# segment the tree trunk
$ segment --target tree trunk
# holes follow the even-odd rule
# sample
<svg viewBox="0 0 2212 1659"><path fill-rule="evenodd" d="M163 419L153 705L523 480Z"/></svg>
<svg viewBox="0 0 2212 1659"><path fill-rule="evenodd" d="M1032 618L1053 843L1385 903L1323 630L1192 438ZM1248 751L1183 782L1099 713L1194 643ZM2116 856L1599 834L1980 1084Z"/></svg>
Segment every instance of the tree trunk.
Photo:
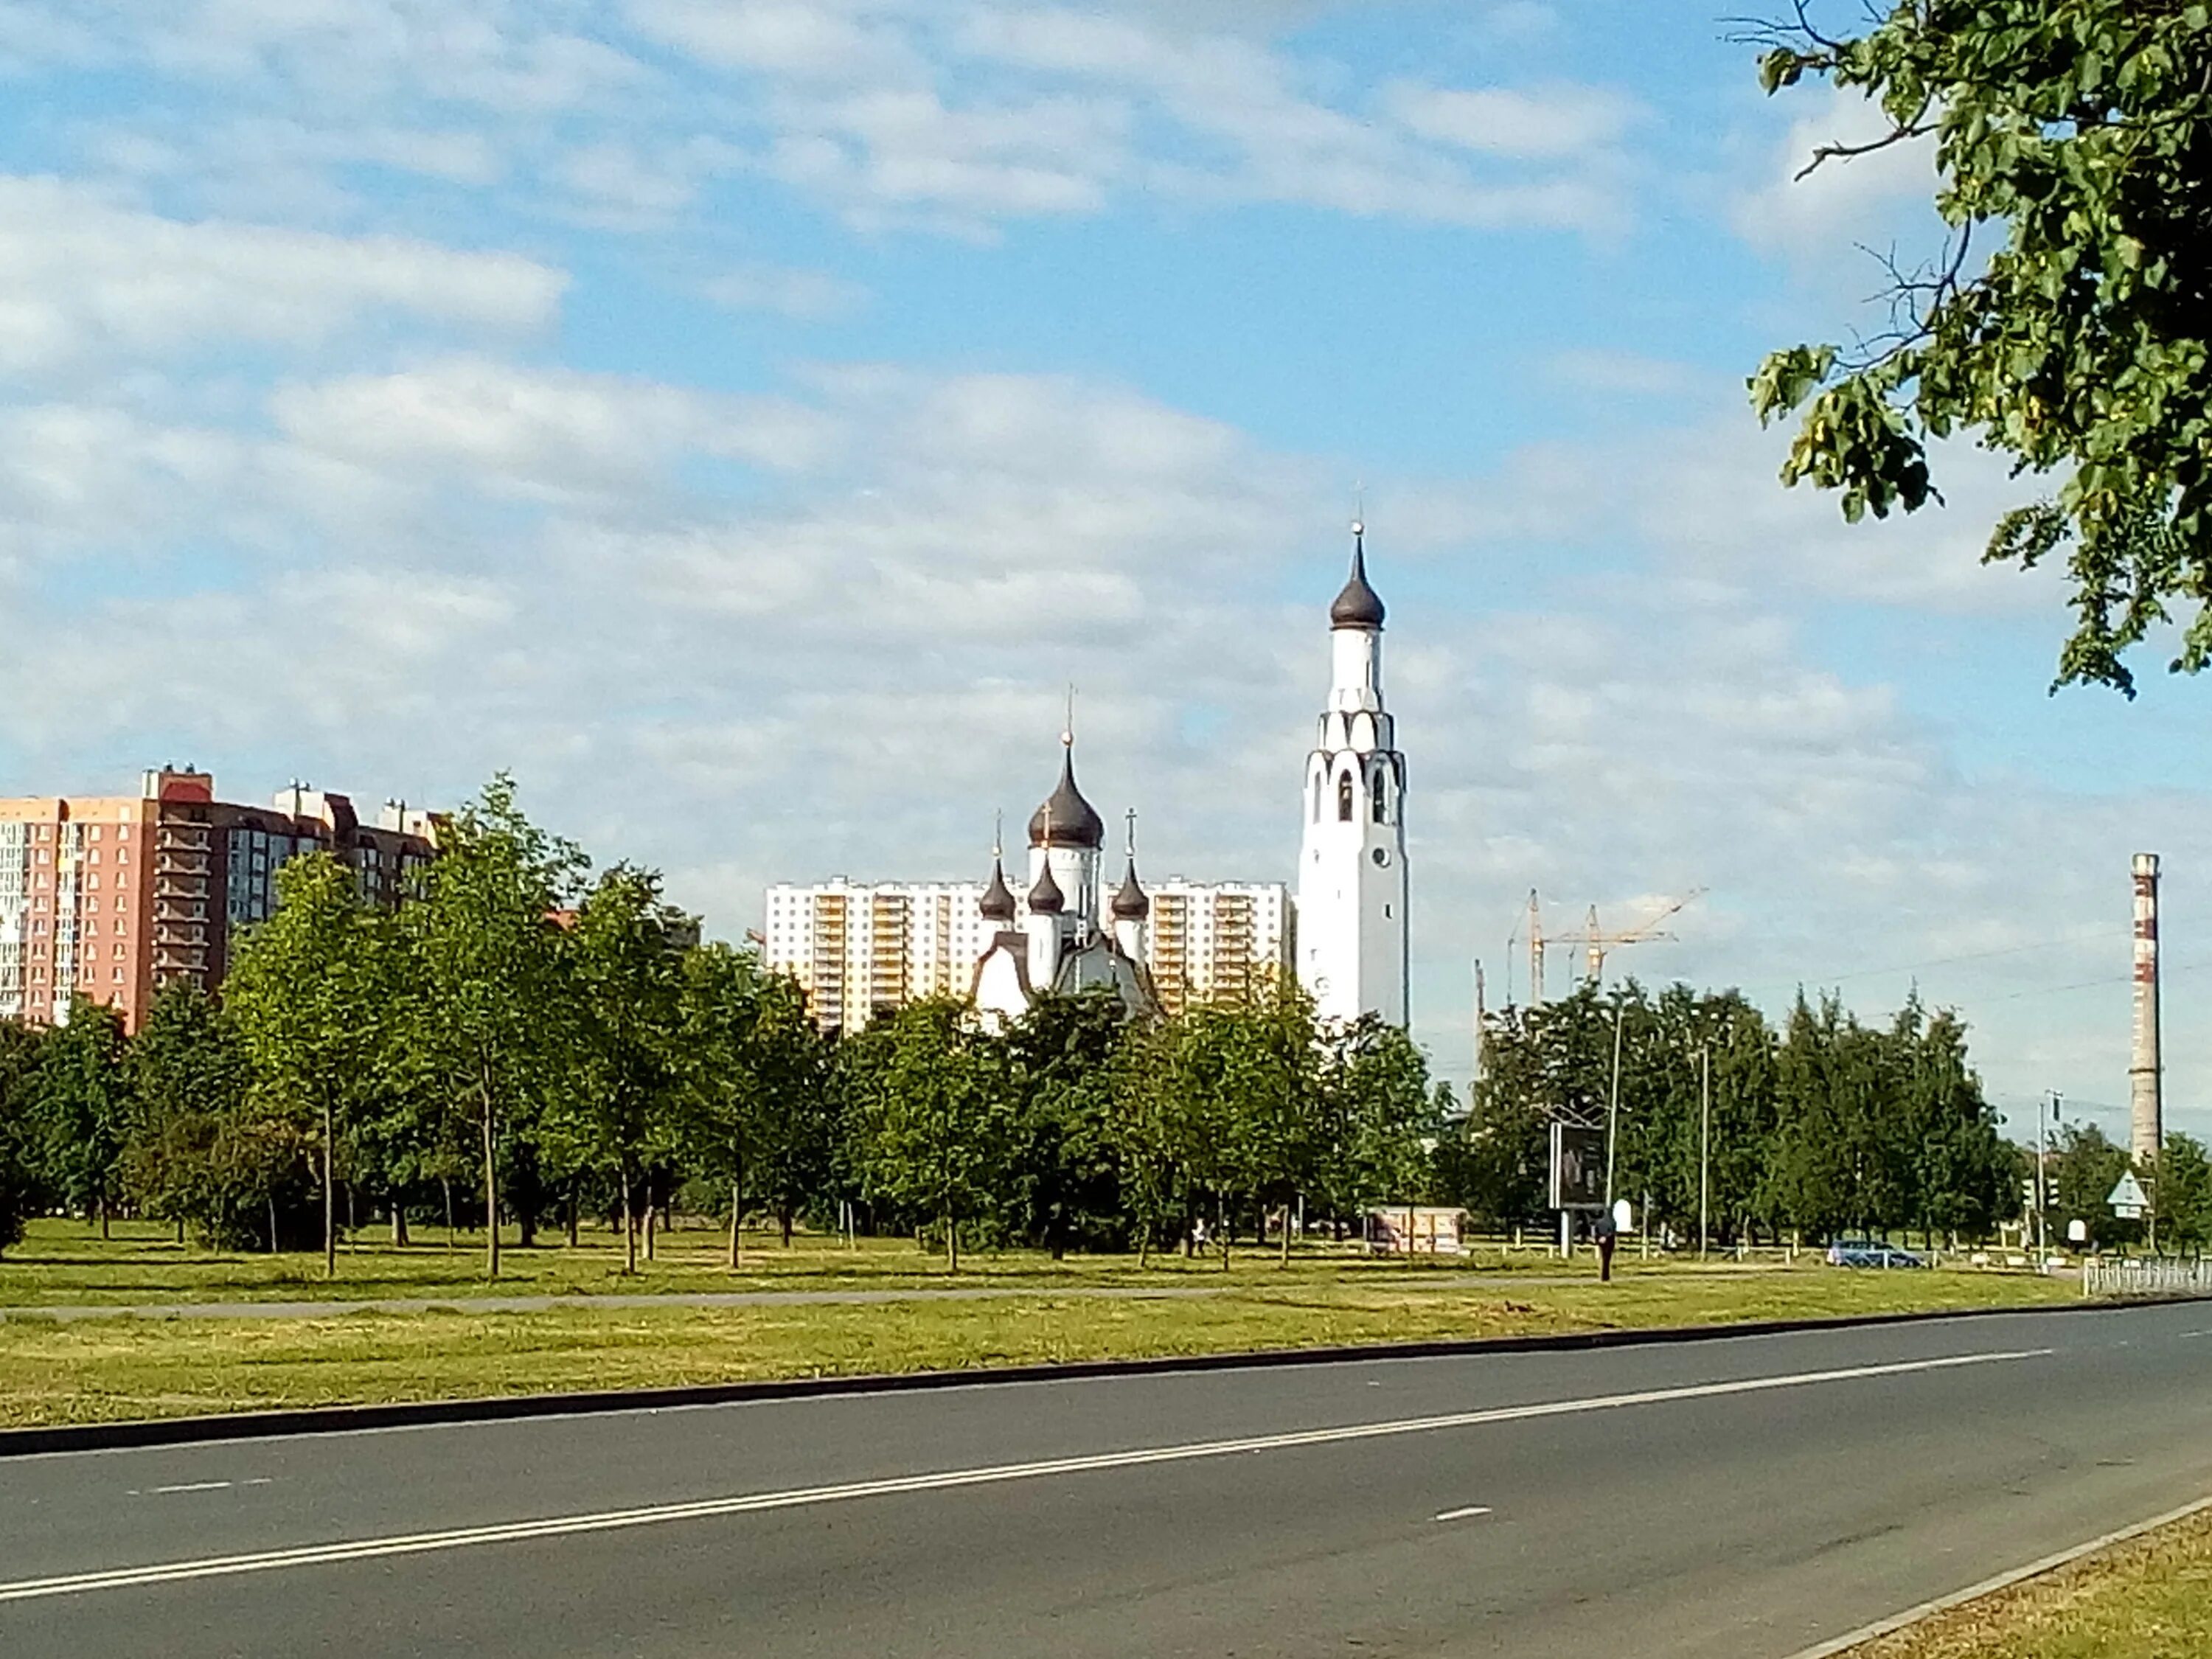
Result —
<svg viewBox="0 0 2212 1659"><path fill-rule="evenodd" d="M175 1242L180 1247L185 1243L185 1223L180 1216L175 1221Z"/></svg>
<svg viewBox="0 0 2212 1659"><path fill-rule="evenodd" d="M733 1176L731 1190L732 1213L730 1225L728 1265L733 1272L742 1268L741 1244L742 1184L740 1177Z"/></svg>
<svg viewBox="0 0 2212 1659"><path fill-rule="evenodd" d="M620 1197L622 1211L621 1222L625 1249L625 1274L635 1274L636 1268L637 1249L636 1229L632 1199L632 1187L629 1171L625 1164L620 1170Z"/></svg>
<svg viewBox="0 0 2212 1659"><path fill-rule="evenodd" d="M489 1076L481 1079L482 1127L484 1191L486 1200L486 1269L488 1278L497 1279L500 1263L499 1212L496 1158L497 1145L495 1109Z"/></svg>
<svg viewBox="0 0 2212 1659"><path fill-rule="evenodd" d="M334 1279L336 1271L336 1215L333 1174L334 1164L334 1107L327 1097L324 1102L323 1121L322 1168L324 1239L326 1279Z"/></svg>
<svg viewBox="0 0 2212 1659"><path fill-rule="evenodd" d="M1138 1226L1138 1236L1140 1271L1148 1268L1152 1237L1152 1231L1148 1218L1140 1218Z"/></svg>
<svg viewBox="0 0 2212 1659"><path fill-rule="evenodd" d="M455 1247L455 1224L452 1182L449 1176L441 1175L440 1180L443 1198L447 1251L451 1252Z"/></svg>
<svg viewBox="0 0 2212 1659"><path fill-rule="evenodd" d="M109 1206L104 1192L97 1200L98 1216L102 1239L106 1240L112 1237Z"/></svg>
<svg viewBox="0 0 2212 1659"><path fill-rule="evenodd" d="M277 1253L277 1217L273 1189L266 1197L269 1226L270 1252L272 1255Z"/></svg>
<svg viewBox="0 0 2212 1659"><path fill-rule="evenodd" d="M957 1274L959 1267L957 1218L949 1211L945 1217L948 1249L948 1271Z"/></svg>
<svg viewBox="0 0 2212 1659"><path fill-rule="evenodd" d="M405 1249L410 1243L404 1194L395 1192L390 1201L392 1243L396 1248Z"/></svg>
<svg viewBox="0 0 2212 1659"><path fill-rule="evenodd" d="M792 1248L794 1216L794 1212L787 1204L778 1211L782 1247L787 1249Z"/></svg>
<svg viewBox="0 0 2212 1659"><path fill-rule="evenodd" d="M644 1252L647 1261L652 1261L656 1259L655 1240L659 1213L655 1178L648 1174L645 1184L645 1202L643 1216Z"/></svg>
<svg viewBox="0 0 2212 1659"><path fill-rule="evenodd" d="M568 1188L565 1218L566 1237L568 1249L576 1249L579 1242L579 1182L572 1178Z"/></svg>
<svg viewBox="0 0 2212 1659"><path fill-rule="evenodd" d="M1281 1245L1280 1265L1285 1267L1290 1264L1291 1243L1291 1206L1286 1202L1281 1212Z"/></svg>

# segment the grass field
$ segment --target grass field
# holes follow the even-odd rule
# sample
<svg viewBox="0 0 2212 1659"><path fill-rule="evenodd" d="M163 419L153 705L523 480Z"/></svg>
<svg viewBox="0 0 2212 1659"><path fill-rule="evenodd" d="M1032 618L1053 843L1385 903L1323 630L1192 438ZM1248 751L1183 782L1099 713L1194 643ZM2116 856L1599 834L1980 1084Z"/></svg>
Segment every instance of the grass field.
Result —
<svg viewBox="0 0 2212 1659"><path fill-rule="evenodd" d="M1850 1650L1848 1659L2197 1659L2212 1650L2212 1513L2204 1513Z"/></svg>
<svg viewBox="0 0 2212 1659"><path fill-rule="evenodd" d="M409 1297L439 1304L406 1311L364 1310L326 1317L161 1320L121 1316L61 1322L21 1312L0 1322L0 1425L21 1425L348 1403L1377 1342L2063 1302L2071 1286L2035 1276L1968 1273L1856 1273L1804 1262L1794 1267L1620 1261L1615 1283L1600 1285L1586 1258L1571 1266L1536 1253L1409 1265L1313 1250L1283 1268L1271 1256L1240 1252L1231 1269L1170 1256L1140 1272L1132 1257L1050 1259L1028 1251L975 1256L956 1283L1022 1291L997 1300L702 1308L567 1306L543 1312L470 1311L469 1298L486 1289L473 1256L429 1246L364 1248L343 1259L334 1285L314 1257L210 1256L135 1229L105 1243L76 1224L43 1223L0 1264L0 1304L13 1306ZM678 1234L646 1273L624 1277L612 1242L512 1254L500 1293L935 1287L955 1282L908 1242L748 1243L748 1271L731 1274L713 1234ZM1109 1299L1067 1292L1103 1286L1218 1291L1207 1296Z"/></svg>

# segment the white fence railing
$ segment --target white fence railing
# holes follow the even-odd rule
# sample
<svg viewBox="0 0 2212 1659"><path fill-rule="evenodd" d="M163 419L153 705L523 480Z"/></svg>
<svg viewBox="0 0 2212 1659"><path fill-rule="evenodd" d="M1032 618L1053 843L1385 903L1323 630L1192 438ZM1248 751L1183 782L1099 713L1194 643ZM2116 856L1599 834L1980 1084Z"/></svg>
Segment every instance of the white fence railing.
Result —
<svg viewBox="0 0 2212 1659"><path fill-rule="evenodd" d="M2092 1259L2082 1263L2082 1288L2085 1297L2170 1296L2212 1296L2212 1260L2119 1260L2100 1261Z"/></svg>

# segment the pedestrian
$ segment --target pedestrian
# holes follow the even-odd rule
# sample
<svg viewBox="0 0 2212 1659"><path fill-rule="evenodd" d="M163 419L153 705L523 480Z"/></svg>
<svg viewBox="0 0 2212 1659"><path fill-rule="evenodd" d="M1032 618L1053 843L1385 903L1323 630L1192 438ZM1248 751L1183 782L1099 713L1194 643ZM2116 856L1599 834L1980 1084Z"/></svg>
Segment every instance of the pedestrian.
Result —
<svg viewBox="0 0 2212 1659"><path fill-rule="evenodd" d="M1208 1243L1208 1232L1204 1220L1201 1216L1194 1221L1192 1230L1192 1239L1194 1253L1203 1255L1206 1250Z"/></svg>
<svg viewBox="0 0 2212 1659"><path fill-rule="evenodd" d="M1593 1226L1599 1259L1601 1282L1609 1282L1613 1259L1617 1240L1617 1233L1613 1218L1609 1215L1601 1215Z"/></svg>

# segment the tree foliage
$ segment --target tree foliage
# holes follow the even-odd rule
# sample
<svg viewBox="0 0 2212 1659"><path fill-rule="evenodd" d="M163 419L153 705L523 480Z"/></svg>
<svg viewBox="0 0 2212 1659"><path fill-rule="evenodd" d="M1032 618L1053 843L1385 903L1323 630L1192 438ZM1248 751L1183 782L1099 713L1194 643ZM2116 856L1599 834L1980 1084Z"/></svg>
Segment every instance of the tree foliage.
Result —
<svg viewBox="0 0 2212 1659"><path fill-rule="evenodd" d="M1768 356L1750 385L1761 418L1800 416L1783 478L1839 491L1846 518L1916 510L1935 496L1927 445L1959 433L2007 456L2045 492L2003 515L1990 537L1986 557L2033 566L2064 554L2076 621L2057 678L2134 690L2125 653L2166 621L2183 625L2173 669L2195 672L2212 659L2212 8L2199 0L1898 0L1862 34L1830 36L1801 3L1795 21L1765 27L1761 77L1770 93L1815 77L1877 104L1888 128L1870 144L1826 146L1810 165L1836 165L1889 144L1931 139L1948 245L1926 269L1895 271L1893 328L1857 349L1802 344Z"/></svg>

